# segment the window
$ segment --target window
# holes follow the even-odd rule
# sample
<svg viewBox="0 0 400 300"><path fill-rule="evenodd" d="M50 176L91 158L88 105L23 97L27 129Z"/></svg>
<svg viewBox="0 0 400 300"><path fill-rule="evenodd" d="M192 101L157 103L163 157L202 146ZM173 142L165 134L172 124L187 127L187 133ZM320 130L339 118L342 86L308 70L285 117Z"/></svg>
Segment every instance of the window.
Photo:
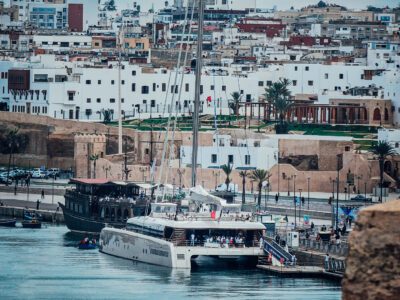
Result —
<svg viewBox="0 0 400 300"><path fill-rule="evenodd" d="M142 86L141 89L141 93L144 94L149 94L149 87L147 86Z"/></svg>
<svg viewBox="0 0 400 300"><path fill-rule="evenodd" d="M305 71L309 71L309 66L306 66L305 69Z"/></svg>
<svg viewBox="0 0 400 300"><path fill-rule="evenodd" d="M135 92L136 90L136 84L134 83L132 83L131 88L132 92Z"/></svg>
<svg viewBox="0 0 400 300"><path fill-rule="evenodd" d="M185 85L185 92L189 92L189 85L187 82Z"/></svg>
<svg viewBox="0 0 400 300"><path fill-rule="evenodd" d="M350 146L345 146L345 151L348 152L350 151Z"/></svg>
<svg viewBox="0 0 400 300"><path fill-rule="evenodd" d="M266 85L268 86L272 86L272 81L266 81Z"/></svg>
<svg viewBox="0 0 400 300"><path fill-rule="evenodd" d="M74 92L68 92L68 99L69 101L73 101L74 99Z"/></svg>
<svg viewBox="0 0 400 300"><path fill-rule="evenodd" d="M232 155L228 155L228 164L233 164L234 160L234 156Z"/></svg>
<svg viewBox="0 0 400 300"><path fill-rule="evenodd" d="M203 85L200 85L200 94L203 94Z"/></svg>
<svg viewBox="0 0 400 300"><path fill-rule="evenodd" d="M313 86L313 81L311 80L308 81L308 86Z"/></svg>
<svg viewBox="0 0 400 300"><path fill-rule="evenodd" d="M114 85L115 81L113 80L111 80L111 85Z"/></svg>
<svg viewBox="0 0 400 300"><path fill-rule="evenodd" d="M297 80L293 80L292 83L293 86L297 86Z"/></svg>
<svg viewBox="0 0 400 300"><path fill-rule="evenodd" d="M246 165L250 165L250 155L245 155L245 163Z"/></svg>
<svg viewBox="0 0 400 300"><path fill-rule="evenodd" d="M328 79L329 78L329 74L327 73L325 73L324 76L325 79Z"/></svg>
<svg viewBox="0 0 400 300"><path fill-rule="evenodd" d="M162 92L165 92L166 90L166 83L162 83Z"/></svg>
<svg viewBox="0 0 400 300"><path fill-rule="evenodd" d="M156 105L156 101L155 100L151 100L151 105L150 105L153 109Z"/></svg>
<svg viewBox="0 0 400 300"><path fill-rule="evenodd" d="M343 79L344 77L344 76L341 72L339 75L339 79Z"/></svg>
<svg viewBox="0 0 400 300"><path fill-rule="evenodd" d="M298 67L296 65L294 68L295 71L298 71Z"/></svg>
<svg viewBox="0 0 400 300"><path fill-rule="evenodd" d="M110 98L110 103L115 103L115 98Z"/></svg>
<svg viewBox="0 0 400 300"><path fill-rule="evenodd" d="M222 91L226 91L226 86L224 85L222 85Z"/></svg>
<svg viewBox="0 0 400 300"><path fill-rule="evenodd" d="M86 80L86 84L89 85L91 84L91 80Z"/></svg>
<svg viewBox="0 0 400 300"><path fill-rule="evenodd" d="M132 71L132 76L136 76L136 71Z"/></svg>
<svg viewBox="0 0 400 300"><path fill-rule="evenodd" d="M97 103L101 103L101 98L97 98L96 101Z"/></svg>
<svg viewBox="0 0 400 300"><path fill-rule="evenodd" d="M211 162L213 163L217 163L217 155L216 154L212 154L211 157Z"/></svg>
<svg viewBox="0 0 400 300"><path fill-rule="evenodd" d="M98 80L98 84L100 85L101 84L101 80Z"/></svg>
<svg viewBox="0 0 400 300"><path fill-rule="evenodd" d="M87 103L91 103L91 98L87 98Z"/></svg>
<svg viewBox="0 0 400 300"><path fill-rule="evenodd" d="M214 85L211 85L210 87L210 91L211 89L213 92L214 88Z"/></svg>
<svg viewBox="0 0 400 300"><path fill-rule="evenodd" d="M125 81L123 80L121 80L121 85L124 85L125 83Z"/></svg>
<svg viewBox="0 0 400 300"><path fill-rule="evenodd" d="M156 90L156 83L153 83L152 88L153 92L157 91Z"/></svg>
<svg viewBox="0 0 400 300"><path fill-rule="evenodd" d="M259 81L258 84L259 87L263 87L264 86L264 82L263 81Z"/></svg>

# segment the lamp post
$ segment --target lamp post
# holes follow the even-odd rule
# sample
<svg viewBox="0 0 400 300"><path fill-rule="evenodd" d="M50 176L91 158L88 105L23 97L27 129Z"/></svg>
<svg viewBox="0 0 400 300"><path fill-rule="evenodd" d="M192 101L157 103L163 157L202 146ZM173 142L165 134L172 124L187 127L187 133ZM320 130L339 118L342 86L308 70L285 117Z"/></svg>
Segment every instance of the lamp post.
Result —
<svg viewBox="0 0 400 300"><path fill-rule="evenodd" d="M364 188L365 200L367 197L367 183L365 180L364 184Z"/></svg>
<svg viewBox="0 0 400 300"><path fill-rule="evenodd" d="M308 177L307 180L308 194L308 205L307 209L309 210L310 209L309 204L310 206L310 177Z"/></svg>
<svg viewBox="0 0 400 300"><path fill-rule="evenodd" d="M295 174L291 177L293 177L293 183L294 181L293 190L293 194L295 213L295 230L297 227L297 215L296 198L296 174Z"/></svg>
<svg viewBox="0 0 400 300"><path fill-rule="evenodd" d="M300 196L299 207L299 222L300 224L301 213L302 199L301 192L302 194L302 189L299 189L299 194L300 194L299 198Z"/></svg>
<svg viewBox="0 0 400 300"><path fill-rule="evenodd" d="M288 196L290 196L290 190L289 183L291 179L291 177L287 177L288 186L287 191Z"/></svg>
<svg viewBox="0 0 400 300"><path fill-rule="evenodd" d="M336 231L338 231L338 220L339 214L338 210L339 192L339 187L340 173L339 175L340 167L340 154L337 154L337 188L336 193L337 191L336 206Z"/></svg>

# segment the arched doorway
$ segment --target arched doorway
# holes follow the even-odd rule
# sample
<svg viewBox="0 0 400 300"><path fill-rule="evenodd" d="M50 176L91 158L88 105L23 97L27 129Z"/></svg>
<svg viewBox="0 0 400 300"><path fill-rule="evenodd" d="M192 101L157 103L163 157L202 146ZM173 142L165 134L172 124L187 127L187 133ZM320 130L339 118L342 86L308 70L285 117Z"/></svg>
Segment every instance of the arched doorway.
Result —
<svg viewBox="0 0 400 300"><path fill-rule="evenodd" d="M373 114L373 121L381 121L381 115L380 110L379 108L375 108Z"/></svg>
<svg viewBox="0 0 400 300"><path fill-rule="evenodd" d="M387 121L389 120L389 112L387 108L385 108L385 111L384 120Z"/></svg>

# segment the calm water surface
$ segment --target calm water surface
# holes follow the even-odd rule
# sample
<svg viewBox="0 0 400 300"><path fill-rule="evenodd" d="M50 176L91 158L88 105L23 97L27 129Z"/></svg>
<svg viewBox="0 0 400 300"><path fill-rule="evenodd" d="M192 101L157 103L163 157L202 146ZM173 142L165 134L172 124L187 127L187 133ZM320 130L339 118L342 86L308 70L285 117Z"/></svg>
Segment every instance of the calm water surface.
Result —
<svg viewBox="0 0 400 300"><path fill-rule="evenodd" d="M116 258L94 251L79 250L75 247L80 237L69 233L66 227L48 225L41 229L0 228L0 299L143 299L204 299L217 298L242 299L313 300L321 299L325 300L340 299L341 295L340 287L337 283L325 280L309 279L278 278L257 270L236 266L223 265L211 266L209 261L201 261L198 266L189 271L175 270Z"/></svg>

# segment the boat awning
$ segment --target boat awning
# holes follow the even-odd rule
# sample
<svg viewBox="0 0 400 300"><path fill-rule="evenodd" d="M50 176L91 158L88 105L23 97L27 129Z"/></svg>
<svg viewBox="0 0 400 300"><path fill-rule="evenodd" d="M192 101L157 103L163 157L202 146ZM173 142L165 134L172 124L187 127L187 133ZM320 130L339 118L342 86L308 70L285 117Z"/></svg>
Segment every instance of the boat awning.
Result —
<svg viewBox="0 0 400 300"><path fill-rule="evenodd" d="M87 179L79 178L72 178L71 180L70 178L70 183L86 184L93 185L100 185L108 183L112 182L108 179L96 178L97 179L85 178Z"/></svg>
<svg viewBox="0 0 400 300"><path fill-rule="evenodd" d="M156 187L157 187L157 185L153 185L148 183L136 183L134 184L143 189L152 189Z"/></svg>

